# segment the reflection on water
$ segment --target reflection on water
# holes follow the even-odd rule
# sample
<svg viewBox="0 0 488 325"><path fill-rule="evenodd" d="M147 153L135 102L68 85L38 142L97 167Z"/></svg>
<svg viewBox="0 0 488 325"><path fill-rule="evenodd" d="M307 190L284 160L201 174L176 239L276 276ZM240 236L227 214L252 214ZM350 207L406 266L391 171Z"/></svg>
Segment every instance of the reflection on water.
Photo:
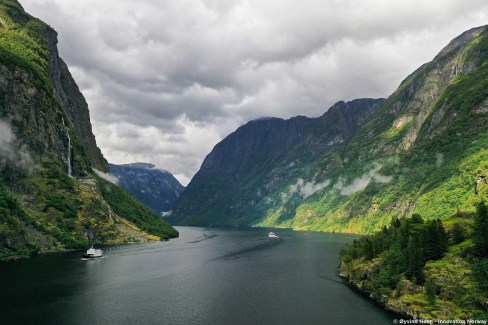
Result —
<svg viewBox="0 0 488 325"><path fill-rule="evenodd" d="M267 239L268 229L218 229L179 227L180 238L164 243L140 244L104 248L104 258L86 261L81 260L81 252L43 256L31 259L0 264L1 287L0 292L0 317L2 324L46 323L51 324L299 324L391 324L394 316L349 289L337 275L339 247L352 239L342 235L274 230L279 236L279 240Z"/></svg>

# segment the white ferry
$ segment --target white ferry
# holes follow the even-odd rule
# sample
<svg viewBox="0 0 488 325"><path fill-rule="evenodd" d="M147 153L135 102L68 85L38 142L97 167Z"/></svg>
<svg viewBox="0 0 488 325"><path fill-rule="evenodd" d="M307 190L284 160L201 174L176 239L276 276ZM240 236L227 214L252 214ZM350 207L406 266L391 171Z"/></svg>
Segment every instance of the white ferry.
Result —
<svg viewBox="0 0 488 325"><path fill-rule="evenodd" d="M92 259L99 258L103 257L103 251L100 249L94 249L92 244L92 246L91 248L87 250L85 254L83 254L83 258Z"/></svg>

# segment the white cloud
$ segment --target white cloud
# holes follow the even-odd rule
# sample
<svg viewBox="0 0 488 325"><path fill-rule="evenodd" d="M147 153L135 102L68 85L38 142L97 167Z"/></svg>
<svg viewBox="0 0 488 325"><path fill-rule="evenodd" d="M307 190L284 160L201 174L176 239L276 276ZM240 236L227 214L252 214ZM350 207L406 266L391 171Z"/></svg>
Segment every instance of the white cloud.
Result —
<svg viewBox="0 0 488 325"><path fill-rule="evenodd" d="M22 3L28 12L43 19L58 31L61 56L66 60L90 106L95 134L105 156L113 163L129 163L138 157L177 174L182 183L187 183L213 145L245 121L263 116L290 117L296 115L319 116L336 101L365 97L387 97L409 73L435 56L447 42L465 30L487 23L488 3L483 0L406 1L394 0L337 1L305 0L299 2L275 0L250 1L210 0L183 1L131 0L122 1L108 0L23 0ZM121 133L129 145L124 149L119 142ZM135 140L141 141L140 148L134 145ZM174 136L182 141L174 143Z"/></svg>
<svg viewBox="0 0 488 325"><path fill-rule="evenodd" d="M295 184L290 185L287 191L280 193L280 198L281 196L282 203L286 203L293 195L297 194L305 199L314 194L324 189L330 185L331 181L326 179L322 182L316 183L314 178L312 181L306 181L301 178L298 178Z"/></svg>
<svg viewBox="0 0 488 325"><path fill-rule="evenodd" d="M0 120L0 165L4 164L7 161L14 164L18 167L27 169L33 167L33 161L29 152L27 146L19 142L16 137L11 128L10 124L6 121Z"/></svg>
<svg viewBox="0 0 488 325"><path fill-rule="evenodd" d="M381 169L381 165L377 164L377 165L359 177L354 179L349 182L343 177L339 178L336 184L332 187L339 190L341 195L347 196L363 190L365 189L372 180L378 183L386 184L390 182L392 178L391 176L386 176L379 174L379 170Z"/></svg>
<svg viewBox="0 0 488 325"><path fill-rule="evenodd" d="M93 170L97 175L106 180L114 184L118 184L119 180L117 177L108 173L105 173L94 168L93 169Z"/></svg>
<svg viewBox="0 0 488 325"><path fill-rule="evenodd" d="M0 156L4 157L8 157L10 158L13 154L13 150L12 145L13 141L15 138L14 134L13 134L9 124L5 122L0 120Z"/></svg>

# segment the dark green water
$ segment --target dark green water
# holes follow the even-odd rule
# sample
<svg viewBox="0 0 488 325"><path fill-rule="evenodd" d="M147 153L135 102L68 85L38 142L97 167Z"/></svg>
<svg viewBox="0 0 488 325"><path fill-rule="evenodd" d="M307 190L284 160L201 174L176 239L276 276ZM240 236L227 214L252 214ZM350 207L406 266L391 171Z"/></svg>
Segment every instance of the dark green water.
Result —
<svg viewBox="0 0 488 325"><path fill-rule="evenodd" d="M273 240L267 239L267 231L262 229L212 229L180 227L180 238L166 243L142 244L106 248L104 259L85 261L80 259L81 252L36 257L32 259L0 264L0 324L392 324L395 317L347 287L337 275L338 255L341 246L352 239L344 235L276 230L281 239Z"/></svg>

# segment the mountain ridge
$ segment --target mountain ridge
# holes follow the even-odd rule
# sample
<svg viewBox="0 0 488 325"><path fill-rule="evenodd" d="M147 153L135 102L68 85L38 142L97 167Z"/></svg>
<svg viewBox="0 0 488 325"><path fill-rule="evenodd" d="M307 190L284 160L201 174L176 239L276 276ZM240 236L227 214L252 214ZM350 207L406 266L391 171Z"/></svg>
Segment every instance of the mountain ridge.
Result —
<svg viewBox="0 0 488 325"><path fill-rule="evenodd" d="M334 140L332 133L341 131L348 122L331 114L343 105L339 102L324 115L330 117L329 125L339 125L338 129L331 128L317 129L317 134L329 137L328 141L304 142L289 153L287 158L273 164L263 172L260 164L250 167L249 171L258 170L262 173L256 176L249 173L239 176L252 179L242 186L229 191L228 179L201 181L201 173L211 165L203 165L177 203L171 221L183 224L276 226L303 229L363 233L373 232L388 224L394 218L420 213L429 219L452 214L456 208L472 211L476 202L483 196L470 185L487 173L486 160L483 144L487 136L483 126L487 125L485 110L488 95L485 89L488 46L487 26L481 26L462 33L447 45L431 62L424 64L404 79L396 91L365 119L353 133ZM197 186L212 193L214 199L208 198L202 204L192 188ZM455 196L446 191L451 186L461 195ZM303 195L316 188L321 188L311 195ZM335 145L329 150L325 150L327 142ZM225 139L213 149L220 148ZM247 160L250 156L237 158ZM184 206L193 205L191 210Z"/></svg>
<svg viewBox="0 0 488 325"><path fill-rule="evenodd" d="M205 159L200 169L177 201L172 216L167 219L171 222L179 222L181 215L193 213L195 198L185 199L191 195L198 196L205 187L204 207L198 209L210 215L211 207L219 198L212 197L215 187L219 189L224 201L234 206L224 212L229 214L233 209L237 214L252 206L267 192L276 187L281 180L271 180L266 184L261 184L259 189L254 193L246 190L253 187L253 180L247 176L254 174L259 178L271 174L276 164L285 164L292 166L305 157L313 157L335 146L354 134L359 124L370 114L381 106L383 99L359 99L348 103L340 102L336 103L329 111L320 117L314 118L299 116L288 119L270 118L251 121L240 127L219 143ZM231 202L227 196L239 191L247 196L243 199L233 198ZM230 224L246 222L245 217L241 214ZM334 122L341 124L342 128L335 127Z"/></svg>

